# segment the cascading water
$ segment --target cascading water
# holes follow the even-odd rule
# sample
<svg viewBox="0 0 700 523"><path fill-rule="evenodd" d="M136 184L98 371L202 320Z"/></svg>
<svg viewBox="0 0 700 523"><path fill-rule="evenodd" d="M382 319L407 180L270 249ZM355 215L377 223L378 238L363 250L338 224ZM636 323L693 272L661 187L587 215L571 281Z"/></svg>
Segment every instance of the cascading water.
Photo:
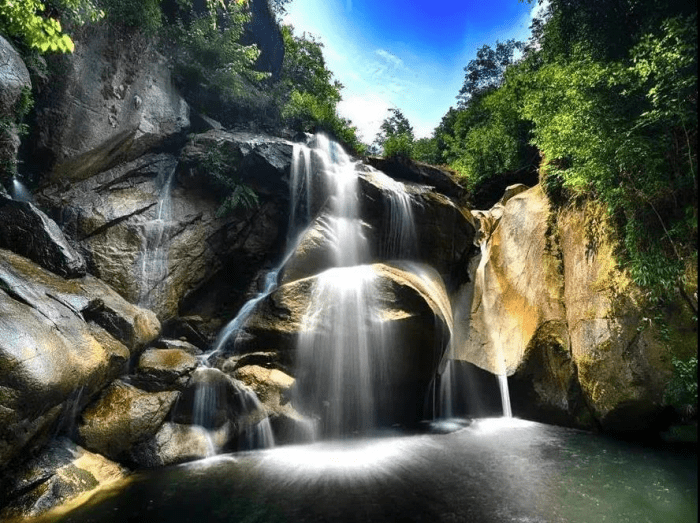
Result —
<svg viewBox="0 0 700 523"><path fill-rule="evenodd" d="M11 194L13 199L17 201L32 202L32 197L30 192L24 184L15 176L12 179L12 189Z"/></svg>
<svg viewBox="0 0 700 523"><path fill-rule="evenodd" d="M159 188L159 194L154 219L145 222L143 231L144 243L140 261L139 305L150 308L155 304L158 292L162 292L162 285L166 280L168 272L168 248L169 230L172 220L172 205L171 190L176 166L166 174L161 172L155 183Z"/></svg>
<svg viewBox="0 0 700 523"><path fill-rule="evenodd" d="M310 149L304 145L294 144L293 159L290 177L290 216L287 240L288 250L281 264L266 274L263 290L244 304L238 313L219 333L210 351L200 357L201 366L199 372L208 372L209 367L228 345L232 344L234 348L241 328L259 303L277 288L279 272L293 251L297 236L307 226L310 219L312 177L310 154ZM220 392L204 380L196 385L195 392L193 423L206 428L213 424L212 417L220 397ZM265 448L274 446L274 438L268 418L264 418L247 430L240 446L244 448ZM243 392L246 398L240 406L243 411L253 411L263 409L256 395L248 390ZM218 452L220 445L214 444L212 433L208 431L212 453Z"/></svg>
<svg viewBox="0 0 700 523"><path fill-rule="evenodd" d="M389 259L396 258L409 259L414 255L417 248L417 238L412 207L412 200L403 183L386 177L385 184L388 191L390 208L386 225L388 234L385 247L385 257Z"/></svg>

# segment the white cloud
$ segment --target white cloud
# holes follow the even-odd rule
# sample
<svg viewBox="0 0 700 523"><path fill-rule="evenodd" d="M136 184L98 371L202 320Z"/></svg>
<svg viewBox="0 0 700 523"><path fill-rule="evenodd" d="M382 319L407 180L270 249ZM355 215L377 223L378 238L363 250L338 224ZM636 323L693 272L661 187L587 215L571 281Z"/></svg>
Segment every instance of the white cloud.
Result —
<svg viewBox="0 0 700 523"><path fill-rule="evenodd" d="M398 57L390 52L383 49L374 50L376 55L377 55L390 65L397 68L402 68L404 64L402 60Z"/></svg>
<svg viewBox="0 0 700 523"><path fill-rule="evenodd" d="M346 96L338 105L338 111L340 115L351 120L357 128L360 139L367 143L371 143L379 131L380 126L392 104L380 97L374 94L366 95L354 95Z"/></svg>

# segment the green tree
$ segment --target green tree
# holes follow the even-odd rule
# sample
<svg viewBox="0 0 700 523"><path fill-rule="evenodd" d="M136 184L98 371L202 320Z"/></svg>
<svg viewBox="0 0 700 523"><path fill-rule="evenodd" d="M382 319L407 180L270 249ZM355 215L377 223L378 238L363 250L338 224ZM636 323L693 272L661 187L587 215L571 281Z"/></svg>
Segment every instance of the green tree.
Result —
<svg viewBox="0 0 700 523"><path fill-rule="evenodd" d="M408 157L412 156L414 137L413 129L409 122L400 109L396 108L389 108L389 115L385 118L380 126L380 130L375 139L374 144L375 150L382 150L384 156L389 157L398 155Z"/></svg>
<svg viewBox="0 0 700 523"><path fill-rule="evenodd" d="M60 12L55 9L60 9L73 13L76 19L82 21L86 19L97 20L102 14L88 0L64 0L53 5L48 5L38 0L0 0L0 33L16 40L29 48L43 53L48 51L57 52L72 52L74 48L74 43L68 34L63 30L59 18Z"/></svg>
<svg viewBox="0 0 700 523"><path fill-rule="evenodd" d="M458 95L458 106L462 108L466 107L474 97L477 97L500 86L507 67L515 62L515 52L524 48L523 43L511 39L504 42L497 41L494 50L488 45L484 45L477 50L476 58L470 61L465 68L465 79Z"/></svg>
<svg viewBox="0 0 700 523"><path fill-rule="evenodd" d="M184 6L173 24L164 31L164 36L167 43L167 53L174 61L176 75L189 86L190 91L208 91L214 93L225 102L245 95L247 85L258 83L268 75L255 71L253 67L260 52L255 45L245 46L239 42L244 30L244 25L249 18L243 6L236 2L221 3L213 0L207 0L207 9L202 13L198 14Z"/></svg>

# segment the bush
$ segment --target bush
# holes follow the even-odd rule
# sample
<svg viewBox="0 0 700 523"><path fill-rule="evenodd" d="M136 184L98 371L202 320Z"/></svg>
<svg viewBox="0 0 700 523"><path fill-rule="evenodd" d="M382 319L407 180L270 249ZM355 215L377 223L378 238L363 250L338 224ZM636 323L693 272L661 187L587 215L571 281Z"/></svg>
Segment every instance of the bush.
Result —
<svg viewBox="0 0 700 523"><path fill-rule="evenodd" d="M211 180L222 196L222 202L216 213L216 217L223 217L237 208L249 209L257 206L259 202L258 196L254 189L239 179L235 174L238 158L230 152L218 147L214 147L207 152L202 161L202 170Z"/></svg>
<svg viewBox="0 0 700 523"><path fill-rule="evenodd" d="M698 395L698 379L697 370L698 360L696 355L686 361L682 361L676 358L672 360L674 371L673 376L665 392L665 402L678 408L684 408L690 406L697 409Z"/></svg>

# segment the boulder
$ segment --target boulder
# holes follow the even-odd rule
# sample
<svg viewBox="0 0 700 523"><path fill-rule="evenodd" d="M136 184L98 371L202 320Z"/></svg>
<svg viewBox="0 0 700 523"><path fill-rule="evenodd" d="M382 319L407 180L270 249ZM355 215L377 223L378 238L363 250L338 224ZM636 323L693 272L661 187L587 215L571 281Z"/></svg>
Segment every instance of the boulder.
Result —
<svg viewBox="0 0 700 523"><path fill-rule="evenodd" d="M139 389L120 380L116 380L105 389L97 400L92 403L82 412L77 431L80 442L86 448L115 460L133 463L132 449L139 443L153 437L159 430L180 395L177 391L147 392Z"/></svg>
<svg viewBox="0 0 700 523"><path fill-rule="evenodd" d="M61 276L69 278L84 276L86 272L86 265L83 258L68 242L57 224L31 203L18 201L0 196L0 248L8 249L30 259L39 265Z"/></svg>
<svg viewBox="0 0 700 523"><path fill-rule="evenodd" d="M167 60L155 50L155 44L136 31L128 32L105 23L87 28L79 34L74 52L58 59L63 73L43 90L37 102L35 143L31 158L45 162L39 167L52 173L53 179L77 181L109 168L118 163L136 158L148 150L180 136L189 125L189 107L174 86Z"/></svg>
<svg viewBox="0 0 700 523"><path fill-rule="evenodd" d="M139 467L150 468L166 466L211 457L226 445L229 440L229 424L225 424L214 430L209 430L201 426L194 425L165 422L153 438L137 444L131 451L133 461L137 463Z"/></svg>
<svg viewBox="0 0 700 523"><path fill-rule="evenodd" d="M240 354L274 351L278 354L282 364L295 369L296 379L303 372L303 380L295 385L294 409L309 415L322 415L326 392L313 390L334 379L333 369L338 368L334 358L340 357L329 348L342 319L347 313L342 296L333 294L336 283L340 292L354 292L363 287L367 298L373 298L366 305L368 313L361 317L360 336L367 335L367 386L378 389L373 395L378 398L376 416L384 422L415 423L422 415L423 400L428 384L433 378L437 365L448 341L452 320L449 299L438 273L416 264L397 266L375 264L355 267L336 268L282 285L268 296L260 301L236 333L225 344L226 350L234 350ZM300 337L314 341L309 347Z"/></svg>
<svg viewBox="0 0 700 523"><path fill-rule="evenodd" d="M0 517L4 520L18 520L37 517L53 509L89 496L99 488L109 485L126 477L128 473L126 469L102 456L88 451L66 438L59 438L50 442L39 454L23 464L19 470L15 471L8 484L4 487L5 502L0 510Z"/></svg>
<svg viewBox="0 0 700 523"><path fill-rule="evenodd" d="M91 276L66 280L43 269L28 260L8 251L0 250L0 461L6 463L30 449L41 445L64 411L72 411L88 401L110 381L124 370L131 353L154 339L159 331L159 323L153 314L127 303L105 284ZM89 314L90 308L100 303L101 314Z"/></svg>
<svg viewBox="0 0 700 523"><path fill-rule="evenodd" d="M228 434L229 438L237 438L247 427L255 425L266 417L266 413L251 390L241 382L228 376L216 368L200 367L194 373L173 414L173 421L177 423L198 425L208 429L218 429L224 426L229 426Z"/></svg>
<svg viewBox="0 0 700 523"><path fill-rule="evenodd" d="M293 408L290 402L295 379L279 369L262 367L258 365L235 366L232 376L249 386L256 394L268 414L276 444L285 444L307 442L314 439L314 425L312 420L303 416Z"/></svg>
<svg viewBox="0 0 700 523"><path fill-rule="evenodd" d="M156 348L146 350L140 357L132 382L142 389L149 391L180 390L185 388L190 378L192 373L199 363L196 357L180 348L167 348L161 349Z"/></svg>

